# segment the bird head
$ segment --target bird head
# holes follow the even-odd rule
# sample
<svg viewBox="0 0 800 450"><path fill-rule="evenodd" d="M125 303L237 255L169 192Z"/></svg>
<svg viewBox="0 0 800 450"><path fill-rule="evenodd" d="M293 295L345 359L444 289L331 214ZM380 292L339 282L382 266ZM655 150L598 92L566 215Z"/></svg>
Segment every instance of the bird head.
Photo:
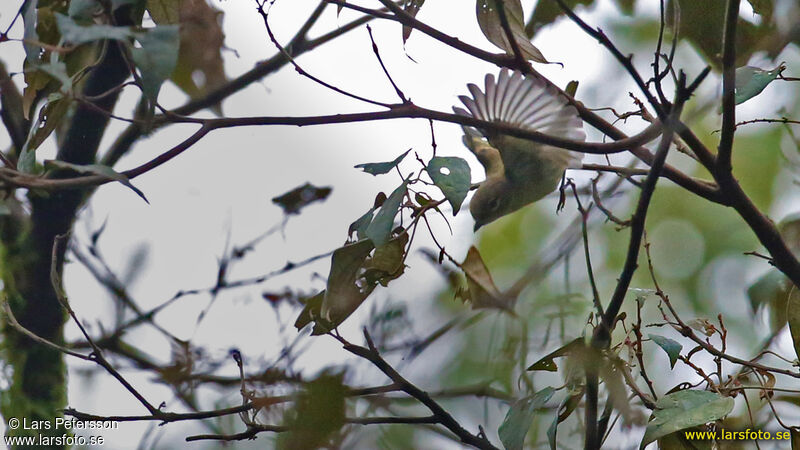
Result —
<svg viewBox="0 0 800 450"><path fill-rule="evenodd" d="M476 222L473 230L476 231L483 226L511 212L515 209L512 204L513 198L513 190L508 181L505 177L491 177L486 179L476 191L469 204L470 212Z"/></svg>

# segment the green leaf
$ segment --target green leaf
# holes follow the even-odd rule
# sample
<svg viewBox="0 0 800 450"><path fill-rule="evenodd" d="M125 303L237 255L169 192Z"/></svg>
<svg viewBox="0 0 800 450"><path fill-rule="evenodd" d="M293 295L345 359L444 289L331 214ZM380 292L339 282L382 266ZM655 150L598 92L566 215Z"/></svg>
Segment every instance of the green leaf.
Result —
<svg viewBox="0 0 800 450"><path fill-rule="evenodd" d="M559 421L559 416L557 413L547 430L546 433L551 450L557 450L557 432Z"/></svg>
<svg viewBox="0 0 800 450"><path fill-rule="evenodd" d="M356 168L361 168L365 172L373 175L377 175L386 174L398 165L410 151L410 149L405 152L396 158L392 161L388 162L372 163L365 163L354 166Z"/></svg>
<svg viewBox="0 0 800 450"><path fill-rule="evenodd" d="M70 90L72 86L72 80L67 71L67 67L65 63L60 61L50 63L33 65L25 69L26 72L31 71L35 71L37 70L45 73L57 81L58 81L61 86L61 91L66 92Z"/></svg>
<svg viewBox="0 0 800 450"><path fill-rule="evenodd" d="M557 370L557 366L553 360L556 358L566 356L577 350L585 347L584 337L578 337L563 346L543 357L536 362L529 366L526 370L531 371L537 371L539 370L555 372Z"/></svg>
<svg viewBox="0 0 800 450"><path fill-rule="evenodd" d="M334 329L355 311L379 284L386 286L392 280L400 276L404 269L405 252L409 237L407 233L403 233L376 249L371 240L365 239L342 247L334 251L326 289L307 301L304 308L295 323L295 328L301 329L312 321L316 323L311 335L320 335ZM375 249L373 256L368 255Z"/></svg>
<svg viewBox="0 0 800 450"><path fill-rule="evenodd" d="M722 418L731 412L734 406L734 400L729 397L724 397L716 393L696 390L681 390L661 397L657 402L639 449L643 449L649 444L663 437L675 432L709 423Z"/></svg>
<svg viewBox="0 0 800 450"><path fill-rule="evenodd" d="M513 48L502 25L499 13L498 2L502 2L503 7L511 29L512 35L524 57L535 62L544 63L548 62L542 54L530 41L525 32L523 11L520 0L477 0L476 5L476 13L479 26L484 35L491 43L507 52L509 56L513 54Z"/></svg>
<svg viewBox="0 0 800 450"><path fill-rule="evenodd" d="M27 142L20 153L17 164L17 168L20 172L25 173L31 174L35 172L36 168L35 150L28 148ZM31 128L31 132L35 130L34 128Z"/></svg>
<svg viewBox="0 0 800 450"><path fill-rule="evenodd" d="M468 164L464 159L457 157L434 157L429 162L426 169L432 180L445 196L452 207L454 217L458 212L469 191L471 183L471 172Z"/></svg>
<svg viewBox="0 0 800 450"><path fill-rule="evenodd" d="M748 287L747 292L750 302L751 309L753 313L757 312L761 307L772 303L774 298L784 291L788 292L789 287L787 278L779 270L771 270L761 277Z"/></svg>
<svg viewBox="0 0 800 450"><path fill-rule="evenodd" d="M551 387L547 387L533 394L518 400L512 405L504 419L498 430L499 437L506 450L520 450L523 448L525 437L531 426L536 410L542 408L553 395L556 391Z"/></svg>
<svg viewBox="0 0 800 450"><path fill-rule="evenodd" d="M69 109L70 99L55 95L50 97L55 99L50 101L41 109L36 121L30 130L28 138L23 147L18 162L18 169L24 173L34 173L35 169L35 152L41 144L55 129L60 124L61 120Z"/></svg>
<svg viewBox="0 0 800 450"><path fill-rule="evenodd" d="M330 323L331 328L319 331L326 332L340 324L361 305L374 289L376 285L362 282L361 274L367 257L374 248L372 241L365 240L346 245L334 251L326 289L320 311L321 317ZM317 332L316 326L313 334L322 334Z"/></svg>
<svg viewBox="0 0 800 450"><path fill-rule="evenodd" d="M750 66L746 66L736 69L735 96L735 103L740 104L761 93L765 88L769 84L778 77L785 68L783 63L774 69L768 71L758 68Z"/></svg>
<svg viewBox="0 0 800 450"><path fill-rule="evenodd" d="M649 338L666 352L669 358L671 368L674 368L674 366L682 349L682 345L674 340L658 335L652 334L648 334Z"/></svg>
<svg viewBox="0 0 800 450"><path fill-rule="evenodd" d="M27 63L34 64L39 61L39 55L41 47L30 42L33 41L40 41L36 28L37 22L37 1L28 1L23 3L21 9L24 28L23 34L24 40L22 44L26 55Z"/></svg>
<svg viewBox="0 0 800 450"><path fill-rule="evenodd" d="M383 204L371 223L366 227L365 235L373 242L375 246L381 246L388 242L394 223L394 219L398 212L405 194L408 182L404 181L398 188L396 188Z"/></svg>
<svg viewBox="0 0 800 450"><path fill-rule="evenodd" d="M748 288L747 293L753 313L757 313L760 309L765 308L769 314L770 331L776 332L783 328L786 324L787 301L789 297L789 293L793 285L785 275L776 269L772 269L760 278Z"/></svg>
<svg viewBox="0 0 800 450"><path fill-rule="evenodd" d="M579 81L575 80L571 80L567 85L564 90L569 96L574 97L575 97L579 85Z"/></svg>
<svg viewBox="0 0 800 450"><path fill-rule="evenodd" d="M186 0L146 0L146 8L154 22L159 26L180 24L180 47L177 65L171 76L171 81L193 99L203 97L211 91L227 82L221 53L226 48L224 44L225 37L221 27L225 13L212 5L217 2ZM209 107L216 115L222 115L221 103L217 102Z"/></svg>
<svg viewBox="0 0 800 450"><path fill-rule="evenodd" d="M126 41L133 37L133 33L130 28L95 24L96 25L84 26L78 25L74 20L67 16L59 13L55 13L57 25L63 40L72 45L77 45L89 42L107 39Z"/></svg>
<svg viewBox="0 0 800 450"><path fill-rule="evenodd" d="M769 22L772 18L774 7L774 0L748 0L748 2L751 6L756 14L762 16L763 20Z"/></svg>
<svg viewBox="0 0 800 450"><path fill-rule="evenodd" d="M325 293L324 290L305 300L305 304L294 325L299 330L300 330L313 321L321 319L321 308Z"/></svg>
<svg viewBox="0 0 800 450"><path fill-rule="evenodd" d="M348 236L352 236L353 233L356 233L357 240L367 239L366 231L373 218L374 212L376 208L372 208L351 224L348 230Z"/></svg>
<svg viewBox="0 0 800 450"><path fill-rule="evenodd" d="M565 13L555 1L546 1L542 0L537 2L535 7L531 14L525 27L525 32L528 37L532 37L543 27L553 23ZM595 0L565 0L564 3L570 8L574 10L578 5L584 5L588 6L593 4Z"/></svg>
<svg viewBox="0 0 800 450"><path fill-rule="evenodd" d="M379 283L384 286L388 285L389 281L395 279L401 275L405 267L404 263L406 255L406 248L409 238L408 233L403 233L384 244L376 248L373 256L367 259L364 265L365 272L364 276L368 283Z"/></svg>
<svg viewBox="0 0 800 450"><path fill-rule="evenodd" d="M143 94L150 100L150 112L154 110L160 88L164 81L169 79L175 69L177 63L180 44L179 25L161 25L143 32L136 33L136 39L141 44L141 48L135 48L131 50L134 62L141 73Z"/></svg>
<svg viewBox="0 0 800 450"><path fill-rule="evenodd" d="M178 24L180 21L181 0L146 0L146 8L151 17L156 24Z"/></svg>
<svg viewBox="0 0 800 450"><path fill-rule="evenodd" d="M68 16L76 20L83 21L87 21L92 20L93 16L103 11L102 5L96 0L71 0L68 9Z"/></svg>
<svg viewBox="0 0 800 450"><path fill-rule="evenodd" d="M789 294L787 304L787 311L786 315L796 355L800 360L800 291L793 287Z"/></svg>
<svg viewBox="0 0 800 450"><path fill-rule="evenodd" d="M800 213L795 213L787 216L779 223L778 228L779 232L790 250L791 251L796 254L800 254Z"/></svg>
<svg viewBox="0 0 800 450"><path fill-rule="evenodd" d="M558 409L553 421L546 432L551 450L557 450L557 435L558 425L567 419L578 406L583 396L584 390L571 391L568 396L563 400Z"/></svg>
<svg viewBox="0 0 800 450"><path fill-rule="evenodd" d="M80 173L98 175L119 182L129 188L142 198L145 202L149 204L149 202L142 191L141 191L132 184L127 176L118 172L107 166L98 164L83 165L79 165L57 160L47 160L45 163L45 168L56 168L60 169L73 170Z"/></svg>
<svg viewBox="0 0 800 450"><path fill-rule="evenodd" d="M720 70L722 66L721 57L723 53L721 34L725 26L726 1L669 0L667 7L667 18L671 28L676 26L672 20L675 3L679 5L679 31L680 39L689 43L695 48L703 59L716 70ZM753 23L752 18L744 18L740 14L736 28L736 66L743 66L758 52L765 52L769 58L775 58L792 38L777 30L775 22L765 17L757 23ZM646 26L655 38L658 27L657 19ZM778 3L773 0L759 0L758 3ZM642 17L637 17L635 21L640 22ZM766 12L759 6L758 11Z"/></svg>

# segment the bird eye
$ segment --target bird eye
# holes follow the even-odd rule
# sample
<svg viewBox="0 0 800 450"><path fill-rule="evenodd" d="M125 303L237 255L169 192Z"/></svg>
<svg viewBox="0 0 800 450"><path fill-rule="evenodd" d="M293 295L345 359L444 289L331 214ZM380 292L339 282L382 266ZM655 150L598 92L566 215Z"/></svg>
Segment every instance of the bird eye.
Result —
<svg viewBox="0 0 800 450"><path fill-rule="evenodd" d="M488 205L491 210L495 210L498 209L500 201L499 202L499 198L493 198L489 203Z"/></svg>

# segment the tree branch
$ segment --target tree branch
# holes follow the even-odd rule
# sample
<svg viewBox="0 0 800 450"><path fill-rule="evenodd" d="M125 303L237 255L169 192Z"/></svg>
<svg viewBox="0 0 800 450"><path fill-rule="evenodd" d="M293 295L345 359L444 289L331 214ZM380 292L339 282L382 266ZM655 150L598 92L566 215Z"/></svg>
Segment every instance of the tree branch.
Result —
<svg viewBox="0 0 800 450"><path fill-rule="evenodd" d="M436 423L441 424L457 436L464 443L480 449L499 450L482 435L474 435L465 429L447 412L425 392L418 388L399 374L396 370L383 359L373 344L371 338L365 328L364 335L369 347L367 348L352 344L340 338L345 350L369 361L394 382L401 389L427 407L436 419Z"/></svg>
<svg viewBox="0 0 800 450"><path fill-rule="evenodd" d="M736 29L739 13L739 0L728 0L726 11L725 27L723 33L723 81L722 104L722 128L718 150L716 171L720 173L732 171L731 159L734 135L736 126L735 113L735 95Z"/></svg>

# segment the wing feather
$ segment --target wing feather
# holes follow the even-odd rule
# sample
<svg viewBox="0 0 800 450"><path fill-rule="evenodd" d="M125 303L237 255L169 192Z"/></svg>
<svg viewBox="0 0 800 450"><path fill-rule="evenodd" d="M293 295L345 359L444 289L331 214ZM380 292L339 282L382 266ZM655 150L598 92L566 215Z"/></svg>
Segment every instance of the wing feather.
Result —
<svg viewBox="0 0 800 450"><path fill-rule="evenodd" d="M497 78L491 74L486 74L483 91L474 84L466 85L471 95L458 97L467 109L454 108L457 114L468 115L481 120L502 123L550 135L576 140L585 140L583 124L576 110L554 86L540 75L523 75L517 71L511 72L504 68ZM567 161L570 168L580 164L583 154L542 145L534 148L544 152L558 152L553 154ZM519 148L524 148L530 152L531 146L517 145L499 149L506 165L520 160L523 155L517 154ZM492 142L492 133L465 126L466 141L473 141L479 133Z"/></svg>

